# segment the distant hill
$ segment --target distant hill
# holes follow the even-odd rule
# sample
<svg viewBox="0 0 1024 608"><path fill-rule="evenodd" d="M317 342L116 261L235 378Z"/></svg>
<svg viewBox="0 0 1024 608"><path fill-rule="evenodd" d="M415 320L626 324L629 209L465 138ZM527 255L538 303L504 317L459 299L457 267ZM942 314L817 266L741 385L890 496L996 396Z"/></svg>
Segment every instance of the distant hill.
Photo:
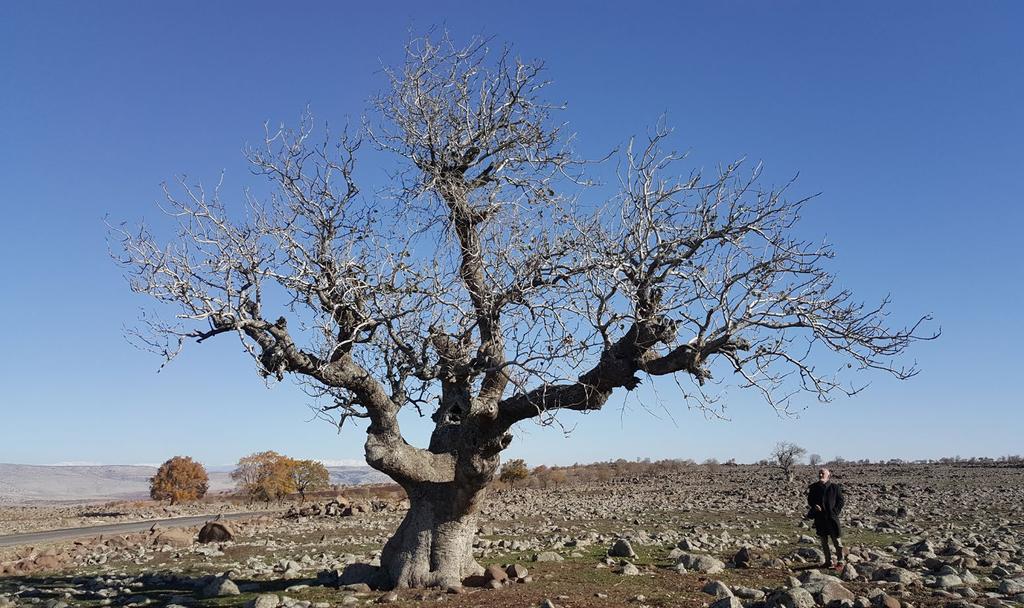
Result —
<svg viewBox="0 0 1024 608"><path fill-rule="evenodd" d="M56 465L52 466L9 464L0 463L0 503L96 501L147 498L149 490L149 480L156 472L156 467L128 465ZM327 468L331 475L331 483L339 485L357 485L388 482L388 477L366 466L335 466ZM230 478L230 467L212 467L209 471L211 493L230 490L236 486Z"/></svg>

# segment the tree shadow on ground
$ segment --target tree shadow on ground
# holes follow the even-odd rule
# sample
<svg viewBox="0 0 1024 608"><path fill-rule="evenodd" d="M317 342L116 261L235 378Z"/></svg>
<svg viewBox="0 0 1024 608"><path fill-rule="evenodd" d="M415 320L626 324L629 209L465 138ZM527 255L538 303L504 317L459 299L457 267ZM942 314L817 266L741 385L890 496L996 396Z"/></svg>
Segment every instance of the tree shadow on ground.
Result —
<svg viewBox="0 0 1024 608"><path fill-rule="evenodd" d="M241 596L204 597L203 590L217 577L213 575L188 575L159 571L138 575L102 574L88 575L55 575L37 574L0 577L0 594L7 595L18 605L25 600L33 601L59 600L75 606L99 605L108 597L115 604L135 603L132 598L146 598L150 604L160 606L175 603L194 605L205 600L220 605L231 597L244 597L262 593L280 593L295 585L306 585L313 587L335 588L314 578L261 580L243 579L231 579L239 588Z"/></svg>

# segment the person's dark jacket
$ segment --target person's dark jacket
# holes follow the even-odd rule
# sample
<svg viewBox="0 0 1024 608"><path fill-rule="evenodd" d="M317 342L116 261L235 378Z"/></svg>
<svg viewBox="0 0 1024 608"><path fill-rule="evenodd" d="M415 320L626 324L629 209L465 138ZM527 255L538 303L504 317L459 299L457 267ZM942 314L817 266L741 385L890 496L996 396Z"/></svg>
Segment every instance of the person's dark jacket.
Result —
<svg viewBox="0 0 1024 608"><path fill-rule="evenodd" d="M806 519L813 519L816 532L819 536L841 536L841 529L839 521L839 517L844 504L843 492L840 485L831 481L826 483L819 481L809 485L807 496L809 510ZM816 509L815 506L821 506L821 510Z"/></svg>

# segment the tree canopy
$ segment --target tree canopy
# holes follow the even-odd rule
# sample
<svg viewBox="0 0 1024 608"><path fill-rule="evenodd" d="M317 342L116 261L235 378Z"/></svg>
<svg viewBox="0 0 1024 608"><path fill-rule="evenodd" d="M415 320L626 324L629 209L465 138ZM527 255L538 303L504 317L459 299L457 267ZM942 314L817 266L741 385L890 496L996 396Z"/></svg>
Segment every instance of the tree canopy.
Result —
<svg viewBox="0 0 1024 608"><path fill-rule="evenodd" d="M169 500L171 504L197 500L205 496L208 490L208 475L203 465L186 456L175 456L163 463L158 469L156 474L150 480L150 495L153 500Z"/></svg>
<svg viewBox="0 0 1024 608"><path fill-rule="evenodd" d="M324 490L330 488L330 474L326 466L319 462L314 460L294 460L292 463L292 472L293 484L304 502L307 492L314 492Z"/></svg>
<svg viewBox="0 0 1024 608"><path fill-rule="evenodd" d="M507 483L514 487L515 482L523 480L527 478L529 474L529 469L523 459L511 459L502 466L499 476L500 481Z"/></svg>
<svg viewBox="0 0 1024 608"><path fill-rule="evenodd" d="M281 499L297 491L294 473L295 461L274 451L265 451L246 456L240 459L230 477L236 481L240 490L248 496L251 500L269 502Z"/></svg>

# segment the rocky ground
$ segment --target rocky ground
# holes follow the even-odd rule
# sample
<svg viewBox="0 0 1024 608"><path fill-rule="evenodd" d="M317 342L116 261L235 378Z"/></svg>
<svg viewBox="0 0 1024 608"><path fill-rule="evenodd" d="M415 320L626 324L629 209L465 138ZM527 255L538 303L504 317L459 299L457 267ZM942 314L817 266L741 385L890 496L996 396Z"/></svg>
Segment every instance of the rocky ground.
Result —
<svg viewBox="0 0 1024 608"><path fill-rule="evenodd" d="M318 608L366 604L512 607L711 606L715 608L880 608L1022 606L1024 598L1024 468L945 465L844 466L835 471L847 494L844 540L851 553L841 572L817 568L822 556L812 532L803 522L805 484L813 480L813 471L805 466L798 483L782 484L767 467L722 465L658 468L609 480L555 484L549 489L496 490L484 506L475 552L489 573L458 589L378 592L361 585L340 585L339 575L349 564L372 563L402 515L402 500L361 500L354 509L319 504L302 515L271 514L229 524L234 540L208 539L198 543L197 530L154 529L146 533L40 547L19 547L0 557L0 606L236 606Z"/></svg>

